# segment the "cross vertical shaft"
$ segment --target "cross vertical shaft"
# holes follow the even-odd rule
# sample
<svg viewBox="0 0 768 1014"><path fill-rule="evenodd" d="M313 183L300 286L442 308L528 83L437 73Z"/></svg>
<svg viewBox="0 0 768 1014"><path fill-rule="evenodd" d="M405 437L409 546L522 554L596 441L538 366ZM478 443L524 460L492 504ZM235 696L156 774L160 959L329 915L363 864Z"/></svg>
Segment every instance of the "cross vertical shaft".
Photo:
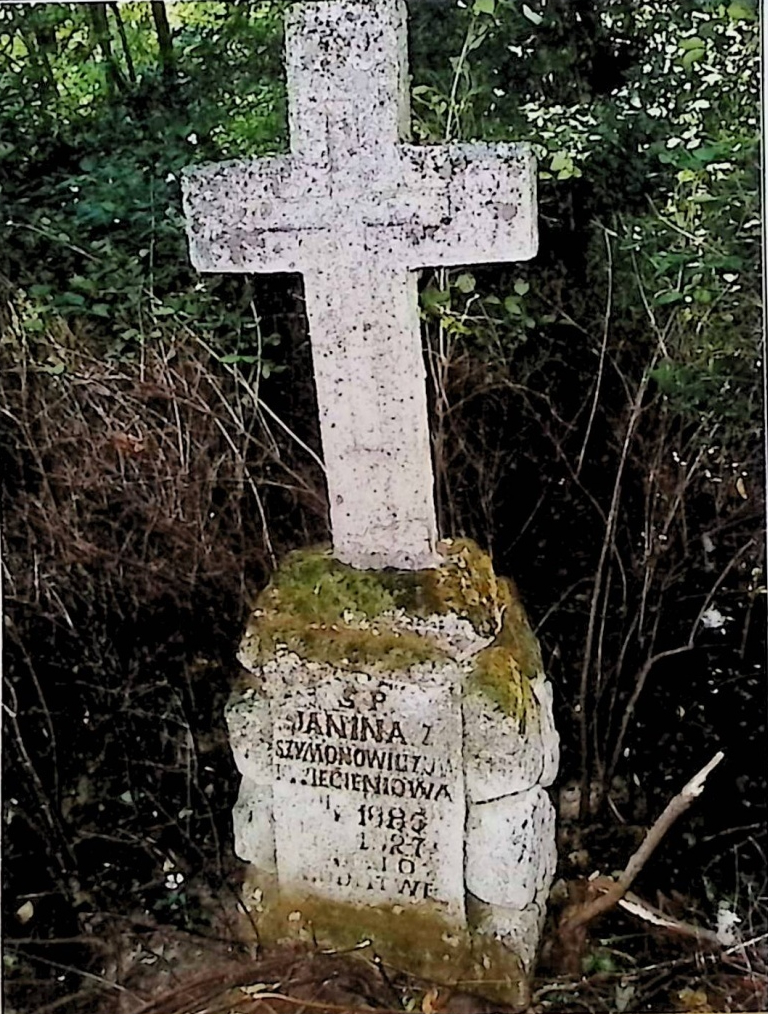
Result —
<svg viewBox="0 0 768 1014"><path fill-rule="evenodd" d="M415 275L370 250L362 208L351 195L346 218L333 236L308 237L317 267L304 273L307 315L309 320L335 557L357 567L419 569L439 564L425 380ZM365 5L336 1L297 5L286 23L291 150L325 155L340 190L346 161L358 165L369 156L372 170L381 151L390 151L405 138L409 125L404 9L399 4Z"/></svg>

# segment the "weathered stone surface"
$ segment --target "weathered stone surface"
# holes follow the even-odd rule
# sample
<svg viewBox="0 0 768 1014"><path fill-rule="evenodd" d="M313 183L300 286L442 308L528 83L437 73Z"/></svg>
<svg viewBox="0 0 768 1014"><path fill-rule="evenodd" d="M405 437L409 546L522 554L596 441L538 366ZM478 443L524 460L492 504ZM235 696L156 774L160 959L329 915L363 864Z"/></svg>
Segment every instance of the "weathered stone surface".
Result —
<svg viewBox="0 0 768 1014"><path fill-rule="evenodd" d="M271 735L272 727L269 700L258 680L246 683L237 694L233 695L226 710L226 718L232 752L238 769L248 781L257 786L271 786L273 780Z"/></svg>
<svg viewBox="0 0 768 1014"><path fill-rule="evenodd" d="M273 813L273 790L271 785L261 785L244 776L240 786L238 798L232 812L236 855L241 859L252 864L263 873L271 874L276 872L276 861Z"/></svg>
<svg viewBox="0 0 768 1014"><path fill-rule="evenodd" d="M507 948L519 956L527 973L532 973L535 964L540 936L543 928L546 914L546 894L542 892L535 900L522 909L515 909L497 905L491 905L469 895L467 899L468 918L473 932L476 936L486 936L499 941Z"/></svg>
<svg viewBox="0 0 768 1014"><path fill-rule="evenodd" d="M560 758L559 743L559 736L555 727L552 684L547 680L542 672L541 676L532 681L532 689L538 704L539 727L540 731L544 761L539 784L545 787L551 786L557 776Z"/></svg>
<svg viewBox="0 0 768 1014"><path fill-rule="evenodd" d="M468 807L466 835L466 886L480 901L519 910L531 904L551 882L556 863L554 807L544 789L538 786L521 793L488 802L472 804Z"/></svg>
<svg viewBox="0 0 768 1014"><path fill-rule="evenodd" d="M457 926L464 923L464 794L461 751L460 672L449 662L426 671L412 671L408 680L330 671L322 678L293 666L278 665L272 673L274 709L274 817L278 873L281 888L287 892L370 905L389 903L407 906L427 902Z"/></svg>
<svg viewBox="0 0 768 1014"><path fill-rule="evenodd" d="M285 23L291 154L255 161L238 161L188 170L182 183L193 264L203 271L299 272L304 275L335 555L356 567L418 569L437 565L433 485L415 268L529 259L536 252L535 173L531 151L517 145L457 144L423 148L405 143L409 121L405 5L399 0L329 0L294 5Z"/></svg>
<svg viewBox="0 0 768 1014"><path fill-rule="evenodd" d="M464 701L464 758L467 796L471 802L483 802L523 791L537 785L549 785L556 774L558 757L558 739L553 727L551 711L551 690L540 675L530 682L538 706L527 709L522 721L516 716L505 715L495 703L481 694L468 694Z"/></svg>
<svg viewBox="0 0 768 1014"><path fill-rule="evenodd" d="M535 175L531 152L515 145L454 144L426 148L407 144L408 121L405 5L399 0L326 0L292 5L286 26L291 155L191 169L182 182L193 263L204 271L300 271L304 276L336 562L324 554L301 554L286 562L256 605L240 656L255 679L240 686L227 709L235 756L244 777L235 814L236 848L253 866L246 878L244 906L268 937L324 940L331 946L356 946L367 933L380 956L420 975L461 984L518 1007L527 1003L522 959L535 945L530 915L550 877L553 828L541 788L470 805L465 836L465 778L477 800L552 777L557 741L547 717L539 650L512 584L496 578L489 558L467 542L438 548L415 270L424 266L528 259L536 250ZM477 936L468 932L464 911L467 887L489 908L480 912ZM522 910L517 923L500 917L498 906ZM491 737L501 759L486 751L482 736ZM366 568L396 569L372 575Z"/></svg>

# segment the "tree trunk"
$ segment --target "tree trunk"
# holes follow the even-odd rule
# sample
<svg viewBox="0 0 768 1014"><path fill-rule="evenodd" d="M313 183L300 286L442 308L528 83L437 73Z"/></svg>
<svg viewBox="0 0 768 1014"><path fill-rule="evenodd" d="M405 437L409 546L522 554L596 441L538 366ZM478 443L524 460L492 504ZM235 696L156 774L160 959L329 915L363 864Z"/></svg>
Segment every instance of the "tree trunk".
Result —
<svg viewBox="0 0 768 1014"><path fill-rule="evenodd" d="M174 76L174 55L171 32L167 16L164 0L152 0L151 5L152 14L156 29L158 40L163 76L169 82Z"/></svg>
<svg viewBox="0 0 768 1014"><path fill-rule="evenodd" d="M109 4L116 22L129 80L134 85L137 79L123 21L119 11L118 3L113 1Z"/></svg>
<svg viewBox="0 0 768 1014"><path fill-rule="evenodd" d="M107 82L110 92L119 91L124 91L126 87L126 81L113 55L107 15L107 7L105 2L98 2L88 5L94 39L102 54L106 68Z"/></svg>
<svg viewBox="0 0 768 1014"><path fill-rule="evenodd" d="M12 11L11 17L12 31L14 26L21 37L30 62L35 67L35 76L52 95L55 101L59 98L58 89L46 48L45 40L41 40L41 33L36 23L34 11L26 11L20 10L18 21L14 19Z"/></svg>

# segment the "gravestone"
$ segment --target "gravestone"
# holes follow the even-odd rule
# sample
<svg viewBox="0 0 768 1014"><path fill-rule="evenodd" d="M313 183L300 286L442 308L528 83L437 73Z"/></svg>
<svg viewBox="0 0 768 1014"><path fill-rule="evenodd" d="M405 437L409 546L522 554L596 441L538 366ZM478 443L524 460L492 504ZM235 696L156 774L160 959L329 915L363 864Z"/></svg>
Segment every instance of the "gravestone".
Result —
<svg viewBox="0 0 768 1014"><path fill-rule="evenodd" d="M496 577L489 558L466 540L437 542L416 276L418 267L529 259L536 250L535 171L529 151L514 145L452 144L422 148L405 143L408 121L405 7L399 0L317 0L294 5L285 21L291 154L196 168L185 173L183 189L193 263L203 271L301 272L304 280L331 518L333 552L307 551L285 560L256 604L240 654L245 672L227 707L230 738L242 781L234 816L236 852L249 863L244 889L246 916L262 939L306 939L337 948L369 945L385 960L417 974L523 1006L555 862L553 811L544 788L556 776L557 742L540 654L512 583Z"/></svg>

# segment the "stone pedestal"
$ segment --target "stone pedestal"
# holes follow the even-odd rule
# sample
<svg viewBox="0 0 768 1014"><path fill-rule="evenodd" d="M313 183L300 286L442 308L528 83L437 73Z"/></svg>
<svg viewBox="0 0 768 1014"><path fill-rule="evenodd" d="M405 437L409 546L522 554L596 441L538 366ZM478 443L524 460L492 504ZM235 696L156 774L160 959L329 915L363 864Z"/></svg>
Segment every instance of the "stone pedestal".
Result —
<svg viewBox="0 0 768 1014"><path fill-rule="evenodd" d="M385 960L408 972L523 1008L527 1001L526 977L534 962L555 864L554 810L545 790L556 774L558 745L540 653L512 584L495 576L489 558L464 539L441 544L444 565L424 572L354 571L321 552L300 552L288 558L257 602L239 656L247 671L232 695L227 712L232 748L243 780L233 816L237 855L249 863L244 894L248 918L263 940L307 939L336 948L356 947L366 941Z"/></svg>

